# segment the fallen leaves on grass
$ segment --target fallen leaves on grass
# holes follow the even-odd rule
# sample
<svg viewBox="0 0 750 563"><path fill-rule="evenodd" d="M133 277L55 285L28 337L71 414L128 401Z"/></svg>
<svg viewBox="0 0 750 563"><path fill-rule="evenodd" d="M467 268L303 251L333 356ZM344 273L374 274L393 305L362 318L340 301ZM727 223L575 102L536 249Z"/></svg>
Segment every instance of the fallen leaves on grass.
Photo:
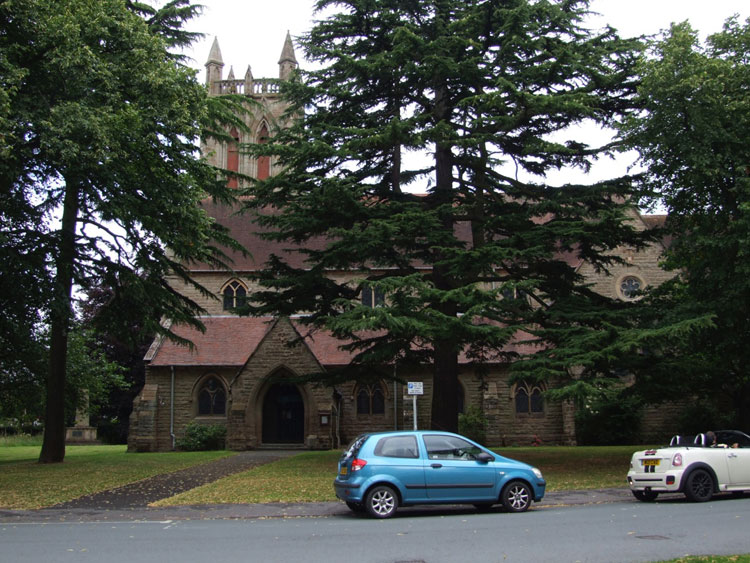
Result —
<svg viewBox="0 0 750 563"><path fill-rule="evenodd" d="M337 451L303 453L294 457L281 460L230 476L175 496L158 501L151 506L203 504L298 502L318 502L335 500L332 483L337 467L337 461L341 453Z"/></svg>
<svg viewBox="0 0 750 563"><path fill-rule="evenodd" d="M40 447L25 447L0 448L0 508L13 509L34 509L50 506L86 495L114 488L160 474L168 473L233 454L225 451L204 452L126 453L126 446L67 446L64 463L42 464L37 463Z"/></svg>

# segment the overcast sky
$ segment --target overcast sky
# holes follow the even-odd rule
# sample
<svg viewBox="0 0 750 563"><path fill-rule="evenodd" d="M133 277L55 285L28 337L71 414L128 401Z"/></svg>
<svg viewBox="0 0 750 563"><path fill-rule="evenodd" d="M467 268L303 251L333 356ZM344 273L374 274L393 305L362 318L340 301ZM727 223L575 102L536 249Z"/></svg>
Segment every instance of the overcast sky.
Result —
<svg viewBox="0 0 750 563"><path fill-rule="evenodd" d="M294 38L312 27L314 0L201 0L205 8L202 16L193 22L189 29L207 34L204 39L195 43L187 54L193 58L192 66L203 71L214 37L218 37L224 63L224 78L232 66L237 79L244 77L248 64L256 78L278 76L278 62L287 30ZM703 36L719 31L727 18L737 13L743 21L750 16L750 0L591 0L590 9L600 15L591 17L591 26L598 29L608 24L619 30L622 37L656 34L668 28L671 23L688 20ZM553 185L571 182L590 182L625 174L636 158L634 152L616 159L604 158L597 162L589 175L584 178L579 171L562 171L548 174L546 181ZM604 143L612 134L594 127L583 130L586 141L592 144ZM297 49L298 62L305 67L301 50ZM205 72L200 72L200 80L205 79Z"/></svg>
<svg viewBox="0 0 750 563"><path fill-rule="evenodd" d="M290 31L294 38L312 26L314 0L199 0L205 7L203 15L192 23L191 29L205 33L206 37L194 45L190 53L196 68L203 69L214 37L218 37L225 65L225 77L232 65L237 78L241 78L249 64L255 77L276 77L278 73L277 63L286 32ZM738 13L743 20L750 17L750 0L592 0L591 9L601 15L592 19L592 25L600 27L607 23L618 29L623 36L657 33L674 22L689 20L693 26L704 34L720 31L725 18ZM302 56L298 49L298 58L302 64Z"/></svg>

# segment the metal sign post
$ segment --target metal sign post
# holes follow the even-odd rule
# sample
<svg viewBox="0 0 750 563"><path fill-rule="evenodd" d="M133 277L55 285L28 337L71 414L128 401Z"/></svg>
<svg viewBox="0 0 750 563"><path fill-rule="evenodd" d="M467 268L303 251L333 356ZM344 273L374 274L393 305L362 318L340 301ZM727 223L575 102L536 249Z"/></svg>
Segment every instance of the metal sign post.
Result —
<svg viewBox="0 0 750 563"><path fill-rule="evenodd" d="M408 395L411 395L413 400L413 428L416 432L417 428L417 395L423 395L423 382L408 382L407 385Z"/></svg>

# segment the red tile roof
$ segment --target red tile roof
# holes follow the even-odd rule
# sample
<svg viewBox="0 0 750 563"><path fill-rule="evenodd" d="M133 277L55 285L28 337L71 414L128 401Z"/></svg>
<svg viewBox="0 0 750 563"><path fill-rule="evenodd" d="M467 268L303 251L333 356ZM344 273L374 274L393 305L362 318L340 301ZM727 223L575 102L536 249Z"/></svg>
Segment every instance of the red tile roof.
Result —
<svg viewBox="0 0 750 563"><path fill-rule="evenodd" d="M200 319L205 326L205 333L184 325L171 327L174 333L193 342L193 348L183 346L166 339L153 345L145 359L153 366L229 366L241 367L246 363L272 325L273 320L256 318L229 316L223 317L205 317Z"/></svg>
<svg viewBox="0 0 750 563"><path fill-rule="evenodd" d="M305 264L305 255L296 251L303 246L287 242L278 242L265 239L260 235L270 230L256 224L249 215L239 212L239 207L232 207L207 200L201 204L208 214L220 224L229 229L231 236L246 248L250 254L246 255L236 251L227 251L227 255L233 260L230 264L236 272L262 270L272 253L282 257L286 263L295 268L303 268ZM323 249L325 245L325 239L321 237L316 237L308 240L304 247L310 249ZM216 270L208 265L199 263L190 265L189 269L193 271Z"/></svg>
<svg viewBox="0 0 750 563"><path fill-rule="evenodd" d="M177 326L172 328L176 334L193 342L193 348L180 345L166 339L154 343L145 358L151 366L203 366L240 367L244 366L274 325L274 319L267 317L260 318L248 317L223 316L200 318L206 329L204 333L187 326ZM344 366L352 361L355 354L340 348L348 342L340 340L327 331L317 330L309 335L306 325L294 320L292 324L297 332L304 337L304 342L322 366ZM502 352L532 353L535 347L521 343L528 335L519 334ZM471 363L464 352L459 356L459 363L465 364ZM487 359L488 363L503 362L499 357Z"/></svg>
<svg viewBox="0 0 750 563"><path fill-rule="evenodd" d="M265 239L261 235L270 230L256 224L249 215L238 212L239 207L232 207L207 200L202 202L202 206L210 216L216 219L218 223L229 229L232 237L239 242L250 252L247 256L233 250L226 252L232 261L231 265L234 270L240 272L258 271L264 267L272 254L279 256L289 265L294 268L304 268L306 255L298 251L302 248L313 250L324 250L326 243L325 237L313 237L301 245L285 241L279 242ZM469 221L461 221L455 224L455 233L458 239L467 243L471 241L471 227ZM578 268L582 262L575 252L559 252L558 258L574 268ZM188 266L191 271L213 271L216 269L206 264L199 263ZM415 261L414 268L426 268L425 263ZM544 222L544 217L537 222Z"/></svg>

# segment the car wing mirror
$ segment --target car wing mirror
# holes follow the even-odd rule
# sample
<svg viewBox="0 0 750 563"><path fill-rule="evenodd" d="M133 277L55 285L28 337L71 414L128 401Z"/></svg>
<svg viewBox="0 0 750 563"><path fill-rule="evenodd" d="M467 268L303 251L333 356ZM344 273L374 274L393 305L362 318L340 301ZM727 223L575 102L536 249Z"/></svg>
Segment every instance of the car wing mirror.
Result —
<svg viewBox="0 0 750 563"><path fill-rule="evenodd" d="M486 452L482 452L478 454L477 453L476 460L482 463L487 463L491 461L494 461L495 458L493 456Z"/></svg>

